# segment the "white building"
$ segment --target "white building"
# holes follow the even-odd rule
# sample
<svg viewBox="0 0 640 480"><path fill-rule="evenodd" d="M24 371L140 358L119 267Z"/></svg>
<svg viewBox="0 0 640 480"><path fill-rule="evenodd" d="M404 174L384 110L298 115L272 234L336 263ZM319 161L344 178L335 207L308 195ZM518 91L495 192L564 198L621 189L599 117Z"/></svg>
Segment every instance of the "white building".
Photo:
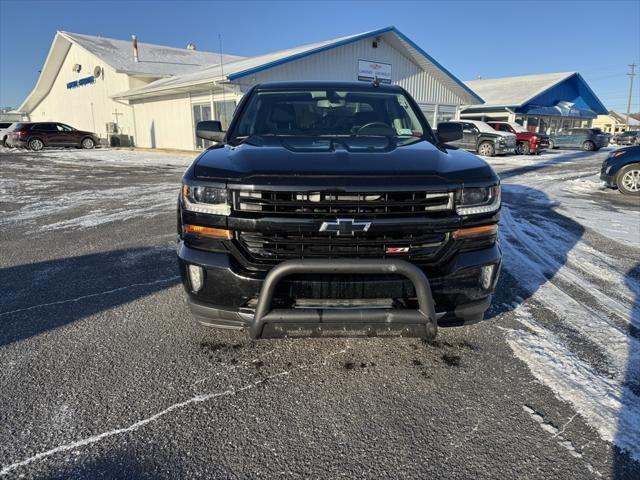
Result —
<svg viewBox="0 0 640 480"><path fill-rule="evenodd" d="M394 26L248 58L160 46L141 43L137 44L137 59L131 42L62 32L57 33L36 87L19 109L29 113L32 121L56 120L106 136L110 123L116 123L121 134L131 138L137 147L172 148L190 150L206 146L194 136L195 122L206 119L219 119L226 126L240 98L255 84L270 81L310 80L371 81L372 71L380 81L401 85L413 95L432 124L455 117L461 107L482 103L482 99L403 34Z"/></svg>

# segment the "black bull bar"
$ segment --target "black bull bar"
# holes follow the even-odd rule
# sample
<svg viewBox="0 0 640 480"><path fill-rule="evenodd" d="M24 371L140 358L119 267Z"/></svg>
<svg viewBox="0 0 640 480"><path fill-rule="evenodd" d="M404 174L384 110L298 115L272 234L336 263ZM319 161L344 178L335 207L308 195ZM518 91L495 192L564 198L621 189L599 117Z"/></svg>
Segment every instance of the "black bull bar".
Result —
<svg viewBox="0 0 640 480"><path fill-rule="evenodd" d="M434 303L429 282L423 271L411 263L402 260L388 259L369 260L361 259L342 259L338 260L290 260L279 264L269 271L261 288L253 321L249 328L249 333L252 338L260 338L284 336L288 330L313 328L315 334L349 329L366 330L369 335L381 332L397 331L406 336L415 336L431 339L435 338L437 331L437 323ZM296 274L392 274L404 276L414 284L419 309L369 308L307 308L271 309L274 293L279 282L284 278Z"/></svg>

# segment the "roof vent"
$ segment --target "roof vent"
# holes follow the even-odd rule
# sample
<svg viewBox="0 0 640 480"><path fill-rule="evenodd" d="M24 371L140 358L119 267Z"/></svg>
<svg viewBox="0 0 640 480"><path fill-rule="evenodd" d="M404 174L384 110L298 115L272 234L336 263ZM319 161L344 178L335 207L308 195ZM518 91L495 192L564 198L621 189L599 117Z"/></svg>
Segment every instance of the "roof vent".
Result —
<svg viewBox="0 0 640 480"><path fill-rule="evenodd" d="M139 61L138 50L138 44L136 35L132 35L132 45L133 49L134 61L137 62Z"/></svg>
<svg viewBox="0 0 640 480"><path fill-rule="evenodd" d="M196 45L194 43L190 42L189 42L186 47L186 49L195 51L196 49Z"/></svg>

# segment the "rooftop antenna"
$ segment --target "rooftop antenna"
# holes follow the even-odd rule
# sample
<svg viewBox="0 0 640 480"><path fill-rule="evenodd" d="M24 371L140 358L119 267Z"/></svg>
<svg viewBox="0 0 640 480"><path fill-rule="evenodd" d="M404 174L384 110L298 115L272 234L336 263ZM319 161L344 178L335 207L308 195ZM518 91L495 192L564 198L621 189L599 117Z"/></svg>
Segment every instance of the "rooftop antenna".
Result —
<svg viewBox="0 0 640 480"><path fill-rule="evenodd" d="M372 84L372 86L377 88L378 87L380 86L380 83L376 73L374 71L374 78Z"/></svg>
<svg viewBox="0 0 640 480"><path fill-rule="evenodd" d="M224 82L224 64L222 44L222 38L221 34L218 35L219 39L219 51L220 57L221 75ZM225 89L224 85L220 85L222 86L222 103L224 111L225 121L226 124L226 117L225 94ZM222 117L220 120L222 121Z"/></svg>

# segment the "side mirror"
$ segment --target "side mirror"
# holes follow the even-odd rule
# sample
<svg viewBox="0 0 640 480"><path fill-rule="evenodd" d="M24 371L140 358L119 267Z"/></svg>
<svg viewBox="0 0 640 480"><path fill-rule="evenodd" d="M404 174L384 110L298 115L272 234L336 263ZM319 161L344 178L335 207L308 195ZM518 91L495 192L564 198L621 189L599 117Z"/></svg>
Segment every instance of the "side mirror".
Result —
<svg viewBox="0 0 640 480"><path fill-rule="evenodd" d="M223 142L226 132L222 131L221 121L211 120L197 122L196 130L196 136L199 138L216 142Z"/></svg>
<svg viewBox="0 0 640 480"><path fill-rule="evenodd" d="M462 139L463 135L462 125L458 123L448 122L443 122L438 124L437 134L439 139L442 143L446 143Z"/></svg>

